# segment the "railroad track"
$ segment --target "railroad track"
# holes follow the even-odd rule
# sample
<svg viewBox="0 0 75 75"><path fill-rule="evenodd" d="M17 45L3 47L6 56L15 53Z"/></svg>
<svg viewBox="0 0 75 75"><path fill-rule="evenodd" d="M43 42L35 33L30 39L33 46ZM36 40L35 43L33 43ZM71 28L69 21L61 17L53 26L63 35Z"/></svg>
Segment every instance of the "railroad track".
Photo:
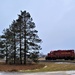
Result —
<svg viewBox="0 0 75 75"><path fill-rule="evenodd" d="M75 63L75 60L39 60L39 62L64 62L71 63Z"/></svg>

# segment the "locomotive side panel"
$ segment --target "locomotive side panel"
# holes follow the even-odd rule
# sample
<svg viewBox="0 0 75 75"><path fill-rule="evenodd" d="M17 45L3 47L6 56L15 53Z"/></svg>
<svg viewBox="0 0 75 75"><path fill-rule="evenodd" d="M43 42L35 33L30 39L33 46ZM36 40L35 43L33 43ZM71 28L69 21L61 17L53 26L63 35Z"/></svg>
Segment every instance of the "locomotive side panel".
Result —
<svg viewBox="0 0 75 75"><path fill-rule="evenodd" d="M53 58L53 60L57 59L61 59L70 60L68 59L74 60L75 59L75 55L74 50L58 50L56 51L52 51L49 53L48 54L46 57L46 60L52 60Z"/></svg>

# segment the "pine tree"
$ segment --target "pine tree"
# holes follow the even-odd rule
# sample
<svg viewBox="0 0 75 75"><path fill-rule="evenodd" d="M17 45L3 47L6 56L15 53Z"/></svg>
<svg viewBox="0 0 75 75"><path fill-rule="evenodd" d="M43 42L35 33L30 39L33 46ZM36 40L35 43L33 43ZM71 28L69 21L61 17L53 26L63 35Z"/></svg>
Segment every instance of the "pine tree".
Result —
<svg viewBox="0 0 75 75"><path fill-rule="evenodd" d="M11 41L10 40L11 44L10 45L12 46L10 48L12 49L11 57L13 53L13 57L12 58L14 58L14 65L16 60L16 28L17 28L17 24L15 20L13 20L13 23L11 25L9 29L10 29L10 33L11 33ZM12 48L11 48L12 47Z"/></svg>
<svg viewBox="0 0 75 75"><path fill-rule="evenodd" d="M5 54L4 56L4 48L5 46L2 39L1 40L1 35L0 37L0 59L4 58Z"/></svg>
<svg viewBox="0 0 75 75"><path fill-rule="evenodd" d="M5 29L7 30L3 30L4 35L1 36L1 37L3 40L2 41L5 46L4 50L5 49L6 62L7 64L8 62L8 57L9 51L8 50L9 46L9 42L10 36L9 29Z"/></svg>
<svg viewBox="0 0 75 75"><path fill-rule="evenodd" d="M22 64L22 63L26 64L27 58L27 53L31 54L32 52L34 56L34 53L37 58L38 54L38 53L41 48L40 44L38 44L42 42L42 41L39 37L37 33L39 32L36 30L35 31L35 26L36 28L34 21L33 23L33 19L31 17L30 13L25 11L21 11L21 13L22 14L18 15L18 19L13 21L11 25L10 25L8 29L4 30L4 32L2 36L0 37L4 38L5 51L6 55L5 53L6 57L6 63L10 63L8 62L13 61L14 64L16 64L17 59L19 59L19 63Z"/></svg>
<svg viewBox="0 0 75 75"><path fill-rule="evenodd" d="M27 12L26 11L22 12L21 10L21 15L20 15L23 22L22 22L24 33L24 64L26 64L26 56L27 52L32 51L30 50L34 51L32 50L37 50L41 49L40 45L37 44L39 43L43 40L39 39L39 36L37 35L38 31L34 29L35 27L35 22L34 24L32 17L31 19L31 15Z"/></svg>

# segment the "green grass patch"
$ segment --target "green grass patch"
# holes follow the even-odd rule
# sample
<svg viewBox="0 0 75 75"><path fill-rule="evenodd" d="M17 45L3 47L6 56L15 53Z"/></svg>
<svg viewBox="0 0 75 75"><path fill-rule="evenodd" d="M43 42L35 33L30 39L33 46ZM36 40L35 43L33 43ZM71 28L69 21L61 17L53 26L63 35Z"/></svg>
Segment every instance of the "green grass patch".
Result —
<svg viewBox="0 0 75 75"><path fill-rule="evenodd" d="M54 71L64 71L75 70L75 64L73 63L74 64L70 63L72 64L65 63L67 64L63 63L64 64L53 63L43 63L45 66L39 69L29 70L23 71L26 72L41 72Z"/></svg>

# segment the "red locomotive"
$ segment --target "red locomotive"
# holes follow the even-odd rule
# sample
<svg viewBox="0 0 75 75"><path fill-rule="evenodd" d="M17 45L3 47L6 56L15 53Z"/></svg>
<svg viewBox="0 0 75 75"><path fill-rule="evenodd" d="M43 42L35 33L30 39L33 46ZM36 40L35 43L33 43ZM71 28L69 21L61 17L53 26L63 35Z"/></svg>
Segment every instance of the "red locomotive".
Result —
<svg viewBox="0 0 75 75"><path fill-rule="evenodd" d="M45 59L48 60L52 60L61 59L70 60L74 60L75 59L75 55L74 50L56 50L54 51L50 51L52 52L48 53Z"/></svg>

